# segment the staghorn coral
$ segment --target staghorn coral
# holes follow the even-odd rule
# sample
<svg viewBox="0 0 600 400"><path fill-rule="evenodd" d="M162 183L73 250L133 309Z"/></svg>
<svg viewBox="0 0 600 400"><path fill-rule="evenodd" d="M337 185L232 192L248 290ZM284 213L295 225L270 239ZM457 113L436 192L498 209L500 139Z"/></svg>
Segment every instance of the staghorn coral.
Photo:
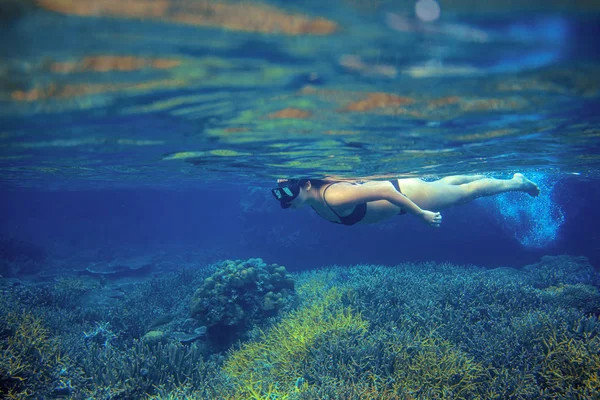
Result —
<svg viewBox="0 0 600 400"><path fill-rule="evenodd" d="M578 338L574 338L565 331L553 330L550 335L546 336L543 341L544 345L544 356L539 373L540 382L545 398L596 398L600 392L600 336L587 332Z"/></svg>
<svg viewBox="0 0 600 400"><path fill-rule="evenodd" d="M589 262L586 257L575 257L564 255L559 256L544 256L539 263L526 266L522 269L528 272L532 280L532 284L538 288L545 288L562 284L576 284L580 283L590 285L596 285L600 284L600 275Z"/></svg>
<svg viewBox="0 0 600 400"><path fill-rule="evenodd" d="M96 281L79 277L68 276L59 278L50 290L48 301L60 308L76 308L80 306L79 301L84 295L93 289L99 288L100 284Z"/></svg>
<svg viewBox="0 0 600 400"><path fill-rule="evenodd" d="M98 321L109 321L115 336L106 347L104 338L90 336L105 324L79 320L82 314L74 308L56 308L56 301L50 301L54 282L6 287L0 301L0 317L5 323L12 312L14 324L0 324L0 347L4 351L25 309L42 324L50 343L58 343L61 357L55 368L41 371L48 384L42 388L32 376L1 395L16 397L54 398L62 395L75 399L149 398L154 399L239 398L322 399L327 398L360 399L473 399L599 398L598 387L600 320L579 306L592 286L576 281L590 277L576 267L555 276L556 286L533 287L539 283L530 273L507 268L492 270L454 265L429 263L388 267L369 265L334 267L297 274L295 281L298 309L279 314L247 332L250 340L218 353L203 340L185 346L174 339L175 330L197 330L196 320L184 319L194 290L222 268L216 264L200 270L161 275L131 288L124 297L100 310ZM147 332L158 317L166 339L152 345L130 335L134 331ZM577 258L562 258L561 265L581 265ZM238 272L241 263L231 262ZM265 306L264 297L256 306ZM52 341L60 334L61 343ZM565 293L574 294L559 301ZM143 324L133 328L124 324Z"/></svg>
<svg viewBox="0 0 600 400"><path fill-rule="evenodd" d="M117 335L112 331L108 322L103 322L101 323L97 323L94 329L87 332L83 332L83 336L85 340L95 344L103 346L105 348L111 347L111 342L115 339Z"/></svg>
<svg viewBox="0 0 600 400"><path fill-rule="evenodd" d="M236 390L236 397L257 399L270 398L286 398L291 393L300 392L307 389L308 384L304 380L304 365L310 360L314 343L320 338L328 338L325 340L335 340L346 335L363 335L367 332L368 324L359 314L341 305L342 292L335 287L322 292L319 300L287 315L278 323L262 334L259 340L242 345L239 349L231 351L223 369L233 382Z"/></svg>
<svg viewBox="0 0 600 400"><path fill-rule="evenodd" d="M111 312L109 321L113 327L121 331L121 336L129 340L142 337L146 333L156 327L157 321L167 318L171 326L178 323L189 313L188 305L195 289L216 268L213 264L194 270L182 270L151 277L145 281L126 291L118 309Z"/></svg>
<svg viewBox="0 0 600 400"><path fill-rule="evenodd" d="M309 274L312 280L320 280L330 286L346 287L344 301L360 311L363 318L370 321L372 331L357 345L350 342L341 342L332 347L315 344L311 354L320 354L319 360L305 366L306 375L321 377L300 398L457 398L536 398L545 386L536 372L544 360L543 343L553 332L565 324L574 323L579 328L570 330L565 334L574 342L580 342L584 333L600 335L600 328L596 317L590 317L577 325L582 312L557 303L546 303L537 289L532 288L528 274L503 270L497 272L471 267L460 267L447 264L404 264L393 268L365 265L348 268L337 267ZM429 382L426 389L412 393L400 384L400 379L393 375L397 355L401 353L404 345L410 352L412 361L417 349L431 349L421 356L423 362L428 360L438 368L434 355L446 354L446 359L461 360L474 368L458 391L451 379L437 386ZM591 398L599 393L596 389L585 391L580 387L571 390L572 397ZM413 339L420 336L429 340L429 346L423 347ZM406 378L411 385L425 378L408 374ZM401 343L394 352L392 347L381 347L380 343ZM568 281L576 277L565 273L564 279ZM588 373L594 370L584 366ZM577 262L566 258L567 263ZM457 374L454 379L463 377Z"/></svg>
<svg viewBox="0 0 600 400"><path fill-rule="evenodd" d="M572 307L582 310L584 313L600 315L600 293L596 287L579 283L580 284L561 284L558 286L551 286L541 291L541 295L547 302L554 302L563 308Z"/></svg>
<svg viewBox="0 0 600 400"><path fill-rule="evenodd" d="M147 399L150 400L186 400L209 399L213 398L228 399L234 400L233 392L224 386L219 386L218 391L212 390L208 392L201 390L195 390L192 384L188 383L179 385L170 391L162 385L157 388L157 393L154 395L149 395Z"/></svg>
<svg viewBox="0 0 600 400"><path fill-rule="evenodd" d="M207 394L213 395L221 390L221 383L215 363L205 359L200 348L194 344L186 346L174 342L170 343L159 343L151 345L143 341L135 340L132 346L122 349L113 346L108 348L101 345L91 346L86 354L82 356L80 363L88 379L86 387L78 391L85 394L87 398L104 398L108 395L123 398L144 398L146 394L152 394L159 385L163 391L172 390L186 383L193 383L193 389L205 393L202 398L211 398Z"/></svg>
<svg viewBox="0 0 600 400"><path fill-rule="evenodd" d="M394 354L393 391L410 397L427 398L442 398L447 397L462 398L476 396L478 392L479 381L483 374L483 366L450 342L431 333L424 335L416 333L410 343L392 344L389 350Z"/></svg>
<svg viewBox="0 0 600 400"><path fill-rule="evenodd" d="M59 340L51 335L50 331L46 328L41 320L29 313L15 313L11 312L0 319L4 328L0 342L0 393L8 398L25 398L37 393L49 394L51 388L60 384L59 374L64 362L61 356Z"/></svg>
<svg viewBox="0 0 600 400"><path fill-rule="evenodd" d="M317 341L311 350L311 359L303 365L305 379L309 384L298 398L304 399L325 398L391 399L408 398L466 398L475 397L482 392L484 385L484 370L483 365L457 346L442 338L435 332L418 332L407 327L402 330L377 329L364 336L327 338Z"/></svg>

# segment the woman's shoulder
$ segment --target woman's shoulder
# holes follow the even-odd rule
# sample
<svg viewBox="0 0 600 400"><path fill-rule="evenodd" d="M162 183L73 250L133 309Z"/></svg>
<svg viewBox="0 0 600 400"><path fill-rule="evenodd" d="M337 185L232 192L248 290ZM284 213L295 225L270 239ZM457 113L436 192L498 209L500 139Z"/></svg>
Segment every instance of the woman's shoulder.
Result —
<svg viewBox="0 0 600 400"><path fill-rule="evenodd" d="M344 191L348 189L352 189L358 185L362 185L364 182L345 180L338 180L334 181L325 181L322 187L326 190L332 189L331 192L338 191Z"/></svg>

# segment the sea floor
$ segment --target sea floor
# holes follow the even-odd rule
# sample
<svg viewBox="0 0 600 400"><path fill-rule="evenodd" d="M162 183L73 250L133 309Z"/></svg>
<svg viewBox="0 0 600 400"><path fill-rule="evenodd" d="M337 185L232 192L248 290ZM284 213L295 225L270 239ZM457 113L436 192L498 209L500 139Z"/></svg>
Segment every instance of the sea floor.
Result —
<svg viewBox="0 0 600 400"><path fill-rule="evenodd" d="M537 263L519 268L486 268L439 263L333 266L289 273L284 266L257 259L174 265L155 255L144 258L134 257L90 265L68 274L63 265L59 273L4 276L0 281L2 296L0 302L0 385L4 398L141 399L276 399L538 398L597 398L600 393L600 300L599 275L584 257L544 257Z"/></svg>

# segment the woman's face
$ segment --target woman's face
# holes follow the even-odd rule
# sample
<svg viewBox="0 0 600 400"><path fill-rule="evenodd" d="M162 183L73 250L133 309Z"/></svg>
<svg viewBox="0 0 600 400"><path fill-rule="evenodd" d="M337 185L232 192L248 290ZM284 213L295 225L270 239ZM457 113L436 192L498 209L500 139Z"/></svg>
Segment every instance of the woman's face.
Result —
<svg viewBox="0 0 600 400"><path fill-rule="evenodd" d="M312 186L308 180L303 186L296 182L291 182L287 185L282 185L283 182L278 182L279 187L271 190L274 196L280 203L281 207L285 209L290 208L300 208L306 205L310 197Z"/></svg>
<svg viewBox="0 0 600 400"><path fill-rule="evenodd" d="M306 201L308 194L308 190L300 185L300 191L297 197L292 200L291 205L290 207L296 209L304 207L306 205Z"/></svg>

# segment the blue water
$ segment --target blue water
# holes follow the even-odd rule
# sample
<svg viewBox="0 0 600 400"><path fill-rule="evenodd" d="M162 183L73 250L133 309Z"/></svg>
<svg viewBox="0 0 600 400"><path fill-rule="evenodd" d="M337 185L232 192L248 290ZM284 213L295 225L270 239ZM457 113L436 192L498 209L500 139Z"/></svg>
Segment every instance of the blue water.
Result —
<svg viewBox="0 0 600 400"><path fill-rule="evenodd" d="M0 283L4 299L0 303L0 349L25 365L20 369L0 357L0 394L36 398L182 398L440 398L509 398L596 398L600 390L592 378L598 371L600 234L600 171L600 53L596 38L600 32L600 8L594 1L474 5L472 1L440 2L440 16L431 22L419 18L413 1L259 2L41 0L0 4ZM505 179L520 171L538 184L542 192L535 200L522 193L502 194L444 210L441 229L432 229L408 214L375 225L342 226L325 221L309 209L282 210L269 192L279 177L382 179L417 177L432 180L455 174L480 174ZM339 337L326 332L310 343L312 354L327 354L343 363L328 369L326 359L305 356L302 372L254 365L262 379L253 396L229 368L235 343L273 343L278 327L317 304L309 292L311 272L319 276L316 292L324 299L336 289L345 294L324 308L331 321L339 307L349 307L370 323L366 333L355 326ZM492 372L485 379L473 370L475 386L460 386L456 378L434 380L382 371L377 365L396 365L396 371L431 368L403 365L401 346L427 348L418 338L430 338L440 353L452 349ZM190 301L207 293L205 307L216 309L243 299L244 319L212 325L207 316L190 314ZM248 268L263 271L253 289L209 292L208 277L249 275ZM551 348L565 357L550 364L539 351L556 336L575 340L588 364L570 368L576 350ZM49 331L42 342L58 344L33 351L24 341L39 323ZM296 295L285 292L271 264L282 265L295 283ZM124 375L110 375L116 359L145 359L139 366L121 367ZM516 343L511 354L492 344L509 337ZM352 372L340 366L362 357L363 363ZM144 335L160 329L164 336L155 343ZM508 375L518 369L524 377L520 384ZM66 361L47 362L59 349ZM209 391L206 376L220 376ZM223 260L237 260L230 271L222 266ZM375 348L381 340L401 347ZM420 0L431 13L436 1ZM270 289L283 297L262 299ZM207 374L188 372L200 364ZM323 337L336 337L339 349ZM256 361L276 355L254 354ZM256 329L271 333L261 339ZM179 365L169 358L181 354Z"/></svg>

